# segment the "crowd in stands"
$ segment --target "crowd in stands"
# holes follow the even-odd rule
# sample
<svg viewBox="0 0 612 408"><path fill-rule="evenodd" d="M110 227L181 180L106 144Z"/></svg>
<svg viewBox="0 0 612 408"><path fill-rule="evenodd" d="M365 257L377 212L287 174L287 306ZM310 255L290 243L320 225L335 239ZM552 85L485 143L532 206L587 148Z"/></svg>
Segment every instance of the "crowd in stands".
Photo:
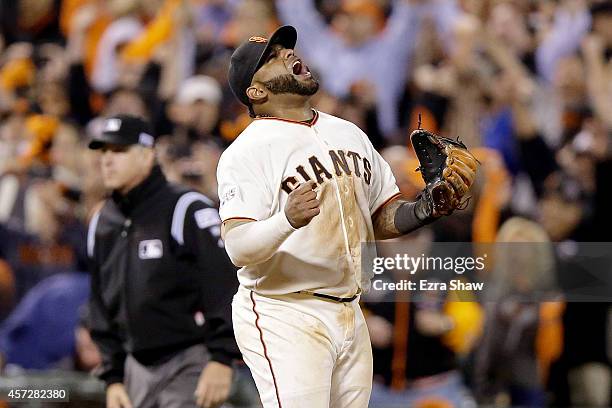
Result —
<svg viewBox="0 0 612 408"><path fill-rule="evenodd" d="M228 88L227 71L232 50L251 36L265 36L284 23L298 29L298 52L322 84L313 106L359 125L391 166L403 195L414 198L423 187L408 137L417 124L438 134L460 139L474 151L482 165L468 208L399 240L420 254L434 242L527 242L540 243L610 242L612 189L612 0L0 0L0 373L13 367L91 371L100 360L87 331L87 311L82 307L89 293L86 256L87 224L94 208L106 194L100 182L98 153L87 150L87 140L101 130L103 118L120 113L147 117L156 132L159 163L170 180L190 185L218 202L215 171L220 155L252 120ZM555 263L560 254L546 251L522 259L498 259L490 274L508 267L525 279L507 277L510 288L497 302L452 302L450 298L415 303L391 293L374 293L364 297L375 361L373 404L397 403L423 407L474 406L479 403L500 406L612 406L612 307L602 302L513 302L512 287L537 287L538 272L530 273L534 261Z"/></svg>

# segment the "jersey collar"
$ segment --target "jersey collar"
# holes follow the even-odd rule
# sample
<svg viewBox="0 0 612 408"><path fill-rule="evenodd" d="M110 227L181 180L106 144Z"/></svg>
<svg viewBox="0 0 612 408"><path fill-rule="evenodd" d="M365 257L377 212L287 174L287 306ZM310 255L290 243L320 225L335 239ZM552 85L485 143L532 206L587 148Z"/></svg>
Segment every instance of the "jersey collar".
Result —
<svg viewBox="0 0 612 408"><path fill-rule="evenodd" d="M299 121L271 116L265 116L257 117L253 120L275 120L285 122L302 125L306 126L311 127L315 125L319 117L319 114L317 110L313 109L312 109L314 114L313 118L311 120L307 121Z"/></svg>

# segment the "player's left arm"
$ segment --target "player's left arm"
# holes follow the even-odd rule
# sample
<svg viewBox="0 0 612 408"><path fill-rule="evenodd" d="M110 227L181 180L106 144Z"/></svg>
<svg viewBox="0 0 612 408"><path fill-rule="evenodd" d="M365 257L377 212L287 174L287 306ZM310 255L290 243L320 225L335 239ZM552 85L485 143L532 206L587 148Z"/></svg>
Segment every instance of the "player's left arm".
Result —
<svg viewBox="0 0 612 408"><path fill-rule="evenodd" d="M372 215L372 222L376 240L381 240L395 238L411 232L433 221L437 218L432 216L427 204L422 198L414 202L409 201L399 196L383 206Z"/></svg>
<svg viewBox="0 0 612 408"><path fill-rule="evenodd" d="M426 201L421 197L413 202L402 197L391 169L389 165L374 148L365 133L359 131L367 149L370 153L371 168L372 174L369 187L369 202L374 233L377 240L396 238L415 230L433 221L436 217L432 216Z"/></svg>
<svg viewBox="0 0 612 408"><path fill-rule="evenodd" d="M448 180L444 177L442 183L448 194L444 196L439 195L434 197L429 186L424 189L415 201L409 201L398 197L394 197L375 212L372 216L373 227L376 239L386 239L395 238L413 231L435 220L443 215L450 215L454 209L462 208L462 201L474 180L475 173L469 173L467 181L461 177L454 177L454 173L450 171ZM455 199L456 203L450 204L451 199ZM462 160L453 158L457 163Z"/></svg>
<svg viewBox="0 0 612 408"><path fill-rule="evenodd" d="M370 202L376 209L372 214L373 229L377 239L387 239L401 236L433 221L443 215L450 215L455 210L465 208L469 199L467 194L475 179L478 161L462 143L436 136L426 131L418 129L411 137L413 145L418 138L415 149L420 162L420 170L427 185L414 203L400 198L392 193L399 190L395 183L395 179L389 166L375 150L372 155L372 168L375 172L370 189ZM381 201L386 197L390 197L385 201Z"/></svg>

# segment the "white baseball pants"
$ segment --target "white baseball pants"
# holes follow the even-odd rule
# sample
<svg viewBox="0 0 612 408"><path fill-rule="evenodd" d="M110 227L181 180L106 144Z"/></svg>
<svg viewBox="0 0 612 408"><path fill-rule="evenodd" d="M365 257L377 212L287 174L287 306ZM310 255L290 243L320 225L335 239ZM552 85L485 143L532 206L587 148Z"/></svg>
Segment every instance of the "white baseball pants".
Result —
<svg viewBox="0 0 612 408"><path fill-rule="evenodd" d="M234 332L245 362L250 367L264 408L367 408L372 385L372 351L367 327L357 299L348 304L319 298L304 294L293 294L277 296L263 296L241 286L232 302Z"/></svg>

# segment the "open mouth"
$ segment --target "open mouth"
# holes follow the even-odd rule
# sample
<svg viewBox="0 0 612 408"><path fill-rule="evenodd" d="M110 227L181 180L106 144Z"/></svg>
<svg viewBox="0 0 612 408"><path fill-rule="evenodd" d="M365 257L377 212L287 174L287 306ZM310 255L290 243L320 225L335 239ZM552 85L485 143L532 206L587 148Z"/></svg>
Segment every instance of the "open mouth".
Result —
<svg viewBox="0 0 612 408"><path fill-rule="evenodd" d="M303 64L301 60L297 59L292 65L292 71L294 75L301 76L310 76L311 74L308 68L305 64Z"/></svg>

